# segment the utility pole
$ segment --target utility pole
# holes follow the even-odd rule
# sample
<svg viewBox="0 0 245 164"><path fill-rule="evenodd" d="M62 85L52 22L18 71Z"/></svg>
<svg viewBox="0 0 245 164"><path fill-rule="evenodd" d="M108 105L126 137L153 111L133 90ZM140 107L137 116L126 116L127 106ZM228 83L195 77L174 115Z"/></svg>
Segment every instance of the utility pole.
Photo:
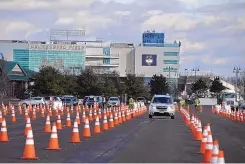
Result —
<svg viewBox="0 0 245 164"><path fill-rule="evenodd" d="M238 67L235 66L233 70L233 74L234 72L236 76L236 86L238 89L238 78L239 80L238 76L240 72L241 74L241 69L242 68ZM235 90L236 90L236 89L235 88Z"/></svg>

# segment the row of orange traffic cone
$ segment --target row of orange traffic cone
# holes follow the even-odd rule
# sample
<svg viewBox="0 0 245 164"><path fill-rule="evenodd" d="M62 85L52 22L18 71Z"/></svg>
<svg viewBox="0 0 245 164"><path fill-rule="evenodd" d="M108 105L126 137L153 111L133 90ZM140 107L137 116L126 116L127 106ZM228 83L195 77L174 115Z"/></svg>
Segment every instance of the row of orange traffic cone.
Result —
<svg viewBox="0 0 245 164"><path fill-rule="evenodd" d="M212 105L212 110L211 108L212 113L217 114L224 117L237 121L241 122L245 122L245 112L244 110L236 111L226 110L225 107L221 107L219 111L217 108L219 107L213 107Z"/></svg>
<svg viewBox="0 0 245 164"><path fill-rule="evenodd" d="M191 118L189 112L186 110L182 108L181 110L181 114L187 126L189 126L190 130L191 130L194 137L196 141L201 141L200 149L200 153L204 155L203 160L204 163L225 163L224 152L224 151L219 149L218 140L213 141L212 133L211 132L210 123L209 123L205 126L203 130L202 131L202 127L201 120L196 117L193 114Z"/></svg>

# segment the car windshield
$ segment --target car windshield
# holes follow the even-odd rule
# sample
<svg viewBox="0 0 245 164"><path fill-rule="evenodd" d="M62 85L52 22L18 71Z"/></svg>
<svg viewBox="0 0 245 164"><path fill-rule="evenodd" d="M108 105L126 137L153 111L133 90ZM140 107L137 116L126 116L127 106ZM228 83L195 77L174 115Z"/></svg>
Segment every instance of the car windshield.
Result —
<svg viewBox="0 0 245 164"><path fill-rule="evenodd" d="M117 98L110 98L109 101L119 101L119 99Z"/></svg>
<svg viewBox="0 0 245 164"><path fill-rule="evenodd" d="M88 101L94 101L94 98L89 98Z"/></svg>
<svg viewBox="0 0 245 164"><path fill-rule="evenodd" d="M152 102L153 103L159 103L172 104L172 99L168 97L155 97Z"/></svg>
<svg viewBox="0 0 245 164"><path fill-rule="evenodd" d="M32 98L32 100L42 100L42 98L36 97L37 98Z"/></svg>
<svg viewBox="0 0 245 164"><path fill-rule="evenodd" d="M137 98L138 101L144 101L144 100L143 96L142 98Z"/></svg>
<svg viewBox="0 0 245 164"><path fill-rule="evenodd" d="M224 96L224 98L236 98L236 94L232 93L225 93Z"/></svg>

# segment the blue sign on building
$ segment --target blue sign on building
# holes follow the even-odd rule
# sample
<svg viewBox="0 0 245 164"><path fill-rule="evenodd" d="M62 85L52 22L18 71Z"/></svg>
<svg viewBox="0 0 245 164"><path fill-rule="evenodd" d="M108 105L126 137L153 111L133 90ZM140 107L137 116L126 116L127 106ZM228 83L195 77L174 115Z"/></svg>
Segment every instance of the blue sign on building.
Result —
<svg viewBox="0 0 245 164"><path fill-rule="evenodd" d="M4 60L4 56L3 53L0 52L0 59Z"/></svg>
<svg viewBox="0 0 245 164"><path fill-rule="evenodd" d="M142 66L156 66L157 64L157 55L153 54L142 54Z"/></svg>
<svg viewBox="0 0 245 164"><path fill-rule="evenodd" d="M146 32L144 33L143 34L142 39L143 41L141 42L146 43L162 43L163 45L164 41L164 33L147 32Z"/></svg>

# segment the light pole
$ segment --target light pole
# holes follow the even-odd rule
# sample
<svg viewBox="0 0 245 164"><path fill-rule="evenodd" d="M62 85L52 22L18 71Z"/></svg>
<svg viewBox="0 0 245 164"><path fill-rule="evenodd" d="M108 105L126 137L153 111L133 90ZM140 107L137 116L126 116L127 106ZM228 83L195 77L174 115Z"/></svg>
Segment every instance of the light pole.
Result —
<svg viewBox="0 0 245 164"><path fill-rule="evenodd" d="M198 70L199 72L199 68L194 68L191 70L195 72L195 83L196 81L196 74Z"/></svg>
<svg viewBox="0 0 245 164"><path fill-rule="evenodd" d="M165 68L169 69L168 70L169 74L169 78L170 80L171 69L172 71L173 67L169 66Z"/></svg>
<svg viewBox="0 0 245 164"><path fill-rule="evenodd" d="M233 73L235 73L236 77L236 85L238 88L238 76L240 72L241 74L241 68L240 67L236 67L236 65L233 69Z"/></svg>

